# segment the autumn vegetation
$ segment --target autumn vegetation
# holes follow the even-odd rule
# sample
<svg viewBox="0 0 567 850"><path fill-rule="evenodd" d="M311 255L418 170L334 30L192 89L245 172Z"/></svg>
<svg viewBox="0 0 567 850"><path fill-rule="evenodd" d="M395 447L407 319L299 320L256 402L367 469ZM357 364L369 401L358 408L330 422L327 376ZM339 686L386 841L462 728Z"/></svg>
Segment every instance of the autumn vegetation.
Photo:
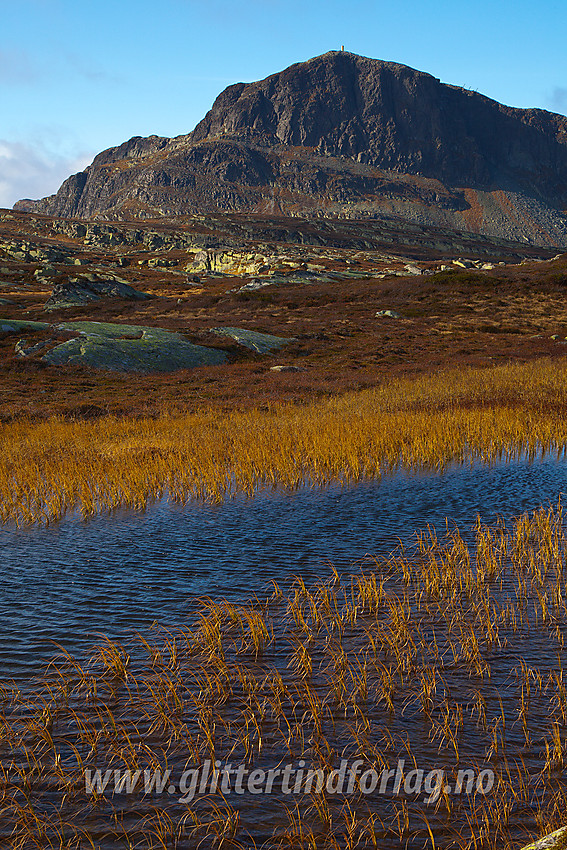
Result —
<svg viewBox="0 0 567 850"><path fill-rule="evenodd" d="M567 547L561 505L520 518L509 527L475 525L473 546L466 545L458 529L448 528L444 539L431 532L386 558L368 558L354 575L306 586L299 577L287 592L274 585L271 593L246 605L204 599L191 625L137 637L124 646L103 639L88 659L76 659L65 652L53 660L34 694L4 685L0 717L2 738L0 833L4 846L70 848L289 848L343 850L350 848L445 847L459 850L519 847L530 836L564 824L567 798L562 776L566 760L567 687L563 665L567 611L565 576ZM367 795L356 785L350 794L333 795L317 789L287 796L276 788L266 799L218 792L180 802L179 797L147 792L85 791L85 771L95 769L140 772L169 768L176 777L187 767L202 767L206 760L269 767L302 761L312 770L331 771L345 758L386 770L403 758L406 772L441 765L454 789L459 770L493 770L495 784L490 794L441 792L429 803L413 793Z"/></svg>
<svg viewBox="0 0 567 850"><path fill-rule="evenodd" d="M25 420L1 424L0 502L2 519L20 524L52 522L75 510L87 516L121 507L141 509L162 498L181 503L193 498L217 502L239 492L251 495L263 486L295 487L332 481L352 482L365 478L376 478L395 469L441 468L452 462L490 461L503 456L564 451L566 439L567 366L561 361L543 362L444 373L434 376L383 383L381 387L302 406L279 404L267 410L238 411L221 415L215 410L145 419L102 417L92 421L73 422L55 417L40 423Z"/></svg>

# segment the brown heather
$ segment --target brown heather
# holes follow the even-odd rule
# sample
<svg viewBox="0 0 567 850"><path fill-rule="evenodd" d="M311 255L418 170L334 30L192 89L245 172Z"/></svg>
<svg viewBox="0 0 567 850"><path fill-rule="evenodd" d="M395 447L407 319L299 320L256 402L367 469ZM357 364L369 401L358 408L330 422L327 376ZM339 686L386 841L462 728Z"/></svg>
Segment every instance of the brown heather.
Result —
<svg viewBox="0 0 567 850"><path fill-rule="evenodd" d="M196 498L216 502L239 492L251 494L264 485L293 488L303 484L375 478L393 469L441 468L452 461L490 460L523 452L563 451L567 442L567 365L562 361L549 360L483 369L454 370L415 379L386 381L379 387L301 406L278 404L268 409L222 413L211 411L137 419L106 417L77 423L55 417L44 422L19 421L1 424L0 519L21 524L53 522L74 509L87 516L121 507L141 509L163 497L179 503Z"/></svg>

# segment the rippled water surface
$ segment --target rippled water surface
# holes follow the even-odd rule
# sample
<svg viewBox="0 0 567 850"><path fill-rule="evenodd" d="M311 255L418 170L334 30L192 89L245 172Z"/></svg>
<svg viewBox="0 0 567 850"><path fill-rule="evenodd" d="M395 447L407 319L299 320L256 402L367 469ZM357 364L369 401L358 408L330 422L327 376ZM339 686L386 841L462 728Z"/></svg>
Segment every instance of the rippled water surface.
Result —
<svg viewBox="0 0 567 850"><path fill-rule="evenodd" d="M547 458L530 463L526 460L498 464L491 467L452 468L442 473L402 474L350 487L331 486L324 489L305 489L294 493L266 492L252 499L238 498L219 506L190 505L182 508L161 503L142 514L126 512L85 521L70 519L45 529L0 530L2 549L0 608L0 658L2 677L25 678L53 653L53 640L78 654L90 647L97 633L122 638L149 627L156 620L169 627L186 622L194 607L194 597L209 595L240 599L265 592L272 580L285 587L299 573L309 582L329 574L331 561L343 572L367 553L385 554L394 548L399 540L410 543L416 531L430 525L443 532L446 516L467 534L479 513L484 522L493 522L499 515L508 518L556 501L567 489L567 465L565 459Z"/></svg>

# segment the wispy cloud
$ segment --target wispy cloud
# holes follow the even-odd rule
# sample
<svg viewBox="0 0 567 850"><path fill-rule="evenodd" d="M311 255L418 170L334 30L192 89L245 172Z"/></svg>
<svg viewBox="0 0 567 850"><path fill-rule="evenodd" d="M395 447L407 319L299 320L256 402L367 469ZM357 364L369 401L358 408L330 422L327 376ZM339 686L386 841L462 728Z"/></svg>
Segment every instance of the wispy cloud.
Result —
<svg viewBox="0 0 567 850"><path fill-rule="evenodd" d="M40 75L38 67L33 59L29 54L22 50L0 49L0 84L21 85L29 85L34 83L39 79Z"/></svg>
<svg viewBox="0 0 567 850"><path fill-rule="evenodd" d="M76 52L64 49L58 49L51 62L47 64L23 50L17 50L0 48L0 85L21 86L33 85L43 81L56 81L68 77L69 73L82 79L95 84L118 85L124 83L124 77L109 70L95 60L88 59Z"/></svg>
<svg viewBox="0 0 567 850"><path fill-rule="evenodd" d="M11 208L16 201L25 198L37 199L54 193L68 176L85 168L92 161L93 153L85 153L67 157L51 153L44 149L27 143L0 139L0 207Z"/></svg>
<svg viewBox="0 0 567 850"><path fill-rule="evenodd" d="M567 88L561 87L555 87L549 99L549 105L552 111L563 114L567 113Z"/></svg>
<svg viewBox="0 0 567 850"><path fill-rule="evenodd" d="M124 82L124 77L108 70L103 66L93 61L74 51L66 50L61 52L61 56L65 61L68 67L76 74L89 82L111 84L116 85Z"/></svg>

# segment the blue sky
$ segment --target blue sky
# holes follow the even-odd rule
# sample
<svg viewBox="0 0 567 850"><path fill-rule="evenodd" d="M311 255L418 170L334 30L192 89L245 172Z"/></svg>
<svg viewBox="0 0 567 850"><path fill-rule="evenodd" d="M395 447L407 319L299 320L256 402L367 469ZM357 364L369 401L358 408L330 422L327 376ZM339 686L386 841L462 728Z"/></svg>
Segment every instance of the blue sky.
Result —
<svg viewBox="0 0 567 850"><path fill-rule="evenodd" d="M242 3L211 0L0 0L0 206L10 206L21 197L40 197L55 191L65 177L84 167L97 152L136 135L176 135L189 132L210 107L217 94L232 82L258 80L291 64L345 45L347 51L403 63L438 76L442 81L470 88L513 106L542 108L567 114L567 0L475 0L397 0L342 0L247 0Z"/></svg>

